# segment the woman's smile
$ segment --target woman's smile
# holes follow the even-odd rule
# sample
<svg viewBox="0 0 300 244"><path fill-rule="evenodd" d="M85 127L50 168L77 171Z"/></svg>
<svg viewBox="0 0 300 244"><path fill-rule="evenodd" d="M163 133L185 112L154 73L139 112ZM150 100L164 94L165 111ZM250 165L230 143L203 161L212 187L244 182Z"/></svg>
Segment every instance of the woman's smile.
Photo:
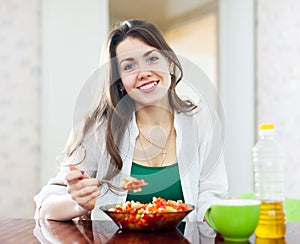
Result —
<svg viewBox="0 0 300 244"><path fill-rule="evenodd" d="M156 81L151 81L144 83L136 88L140 89L139 90L145 93L149 93L153 91L157 86L159 82L159 80L154 80Z"/></svg>

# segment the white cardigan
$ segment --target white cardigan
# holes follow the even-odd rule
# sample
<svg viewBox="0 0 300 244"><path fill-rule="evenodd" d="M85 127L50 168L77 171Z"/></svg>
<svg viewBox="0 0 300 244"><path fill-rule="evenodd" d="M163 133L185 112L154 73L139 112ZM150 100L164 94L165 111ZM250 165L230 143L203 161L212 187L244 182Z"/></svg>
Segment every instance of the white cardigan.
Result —
<svg viewBox="0 0 300 244"><path fill-rule="evenodd" d="M174 127L176 131L176 145L177 159L185 203L193 204L197 208L188 215L189 221L203 221L204 216L207 209L214 200L227 197L228 183L223 157L223 146L224 140L222 139L221 128L218 118L215 114L210 113L202 107L201 111L194 112L190 115L179 113L174 113ZM109 160L105 148L105 130L106 126L103 122L101 125L97 125L85 136L84 143L84 147L86 151L86 155L85 160L77 167L87 172L90 176L100 179L105 175ZM69 169L65 165L78 162L83 158L83 152L82 148L78 148L68 160L64 162L57 176L51 179L34 198L38 210L43 201L47 196L55 194L68 194L65 184L65 177ZM134 114L125 132L123 142L120 148L121 156L123 160L123 167L120 173L111 180L113 184L120 185L121 179L126 176L130 175L136 139L139 133L136 123L135 115ZM103 212L99 210L100 206L108 204L120 203L126 201L126 195L119 196L110 192L98 198L96 202L96 206L92 212L92 219L109 219ZM37 210L34 218L38 218Z"/></svg>

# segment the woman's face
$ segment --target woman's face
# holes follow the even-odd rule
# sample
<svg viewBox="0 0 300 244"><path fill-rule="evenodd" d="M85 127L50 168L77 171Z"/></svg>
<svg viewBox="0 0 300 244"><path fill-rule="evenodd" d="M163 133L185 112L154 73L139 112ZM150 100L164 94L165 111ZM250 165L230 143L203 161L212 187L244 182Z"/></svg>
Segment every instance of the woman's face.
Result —
<svg viewBox="0 0 300 244"><path fill-rule="evenodd" d="M137 106L158 105L168 105L168 90L171 84L171 78L170 73L172 65L164 55L155 48L146 44L141 40L136 38L128 37L117 46L116 50L118 67L123 86L127 93L135 102Z"/></svg>

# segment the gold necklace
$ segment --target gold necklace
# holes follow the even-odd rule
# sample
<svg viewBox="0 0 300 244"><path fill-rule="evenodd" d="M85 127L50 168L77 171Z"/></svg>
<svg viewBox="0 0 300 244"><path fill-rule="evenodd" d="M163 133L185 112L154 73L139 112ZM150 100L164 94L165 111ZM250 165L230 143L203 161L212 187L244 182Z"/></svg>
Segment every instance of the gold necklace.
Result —
<svg viewBox="0 0 300 244"><path fill-rule="evenodd" d="M141 134L144 139L154 146L162 150L165 148L165 147L166 146L162 147L154 143L143 134L139 128L139 133ZM170 135L170 131L169 133L168 137ZM170 128L171 130L171 127ZM167 144L167 141L166 142Z"/></svg>
<svg viewBox="0 0 300 244"><path fill-rule="evenodd" d="M165 146L163 148L153 143L141 133L140 129L139 128L140 133L143 137L144 138L150 143L158 148L160 148L162 151L161 150L160 155L162 152L162 161L160 165L161 166L163 165L166 159L167 152L169 147L171 137L173 129L174 128L173 123L172 123L167 139ZM151 166L152 166L147 156L142 143L140 139L139 141L140 145L142 149L144 155L148 165Z"/></svg>
<svg viewBox="0 0 300 244"><path fill-rule="evenodd" d="M166 147L167 141L169 140L173 127L173 122L170 127L170 128L167 139L166 143L164 147L162 147L152 142L149 138L144 135L140 129L139 125L138 127L139 132L145 140L154 146L162 150Z"/></svg>

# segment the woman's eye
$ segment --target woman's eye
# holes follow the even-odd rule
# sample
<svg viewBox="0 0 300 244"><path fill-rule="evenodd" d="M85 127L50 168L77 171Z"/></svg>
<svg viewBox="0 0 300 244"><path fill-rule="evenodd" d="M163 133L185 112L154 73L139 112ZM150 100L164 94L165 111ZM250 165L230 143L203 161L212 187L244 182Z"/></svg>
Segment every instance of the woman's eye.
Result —
<svg viewBox="0 0 300 244"><path fill-rule="evenodd" d="M124 66L124 70L127 71L128 71L134 68L134 64L128 64Z"/></svg>
<svg viewBox="0 0 300 244"><path fill-rule="evenodd" d="M149 57L148 62L148 63L152 63L157 61L159 58L155 56L151 57Z"/></svg>

